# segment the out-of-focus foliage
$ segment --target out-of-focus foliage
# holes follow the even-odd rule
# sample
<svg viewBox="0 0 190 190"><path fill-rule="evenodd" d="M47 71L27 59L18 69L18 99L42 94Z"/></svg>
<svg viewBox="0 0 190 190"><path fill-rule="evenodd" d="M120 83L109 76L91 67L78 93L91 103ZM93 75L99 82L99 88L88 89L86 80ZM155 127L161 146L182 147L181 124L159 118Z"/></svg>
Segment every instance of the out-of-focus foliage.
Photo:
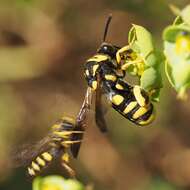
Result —
<svg viewBox="0 0 190 190"><path fill-rule="evenodd" d="M178 96L181 98L185 98L187 96L186 91L189 87L190 85L190 27L189 22L190 24L190 5L186 7L180 12L176 8L173 10L179 13L179 14L175 21L173 25L167 27L164 31L163 37L164 39L164 44L166 59L165 68L167 76L171 84L176 90L178 92Z"/></svg>
<svg viewBox="0 0 190 190"><path fill-rule="evenodd" d="M42 178L43 177L38 177L34 179L33 184L33 190L83 190L85 189L83 185L79 182L77 180L71 179L67 180L60 176L49 176Z"/></svg>

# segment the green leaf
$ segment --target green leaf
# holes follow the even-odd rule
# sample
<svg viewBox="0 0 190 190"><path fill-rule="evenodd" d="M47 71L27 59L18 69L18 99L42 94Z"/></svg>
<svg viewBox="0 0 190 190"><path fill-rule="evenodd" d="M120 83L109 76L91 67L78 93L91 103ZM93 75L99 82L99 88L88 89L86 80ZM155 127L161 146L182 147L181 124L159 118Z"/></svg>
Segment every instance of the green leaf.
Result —
<svg viewBox="0 0 190 190"><path fill-rule="evenodd" d="M172 67L169 65L167 59L165 62L165 72L168 79L168 80L172 86L173 87L175 88L175 84L172 74Z"/></svg>
<svg viewBox="0 0 190 190"><path fill-rule="evenodd" d="M174 25L178 25L183 23L182 17L181 16L177 16L174 21L173 24Z"/></svg>
<svg viewBox="0 0 190 190"><path fill-rule="evenodd" d="M160 100L160 89L157 89L151 96L151 100L155 102L159 102Z"/></svg>
<svg viewBox="0 0 190 190"><path fill-rule="evenodd" d="M176 90L179 94L179 97L182 98L185 96L186 89L189 87L190 81L190 59L188 59L184 56L178 55L175 50L175 45L176 44L165 41L164 44L164 51L166 56L165 69L166 74L168 79L171 84Z"/></svg>
<svg viewBox="0 0 190 190"><path fill-rule="evenodd" d="M146 69L141 77L140 82L141 87L146 90L149 91L154 89L158 89L162 88L162 81L161 74L159 70L159 68L149 67L151 68Z"/></svg>
<svg viewBox="0 0 190 190"><path fill-rule="evenodd" d="M190 5L186 6L181 12L181 16L183 19L183 21L189 25L190 25Z"/></svg>
<svg viewBox="0 0 190 190"><path fill-rule="evenodd" d="M131 27L131 29L129 31L128 36L128 40L129 44L133 44L133 43L136 39L135 27Z"/></svg>
<svg viewBox="0 0 190 190"><path fill-rule="evenodd" d="M32 187L34 187L31 189L36 190L40 190L42 179L41 177L36 177L33 181Z"/></svg>
<svg viewBox="0 0 190 190"><path fill-rule="evenodd" d="M147 31L144 27L137 25L133 24L133 26L130 31L129 34L129 44L133 43L133 42L139 47L141 54L144 58L151 53L154 49L152 39L152 37L149 31ZM134 40L135 38L135 42Z"/></svg>
<svg viewBox="0 0 190 190"><path fill-rule="evenodd" d="M84 186L79 182L75 180L71 179L65 181L67 182L64 184L64 190L84 190Z"/></svg>
<svg viewBox="0 0 190 190"><path fill-rule="evenodd" d="M164 59L163 53L162 53L158 51L154 51L150 53L146 58L146 66L149 67L156 67L162 64L162 63Z"/></svg>
<svg viewBox="0 0 190 190"><path fill-rule="evenodd" d="M63 176L58 176L54 175L56 176L49 176L42 178L43 177L38 177L34 179L33 184L33 190L84 190L84 186L78 181L73 179L69 179L67 180L62 177Z"/></svg>

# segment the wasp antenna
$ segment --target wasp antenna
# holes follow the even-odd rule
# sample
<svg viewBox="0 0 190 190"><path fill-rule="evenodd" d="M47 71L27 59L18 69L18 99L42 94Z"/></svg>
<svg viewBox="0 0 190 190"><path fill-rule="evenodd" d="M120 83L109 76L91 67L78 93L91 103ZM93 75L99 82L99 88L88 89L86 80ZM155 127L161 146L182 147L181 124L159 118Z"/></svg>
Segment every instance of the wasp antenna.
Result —
<svg viewBox="0 0 190 190"><path fill-rule="evenodd" d="M104 32L103 38L103 42L105 42L108 30L109 26L110 23L112 18L112 14L110 14L107 19Z"/></svg>

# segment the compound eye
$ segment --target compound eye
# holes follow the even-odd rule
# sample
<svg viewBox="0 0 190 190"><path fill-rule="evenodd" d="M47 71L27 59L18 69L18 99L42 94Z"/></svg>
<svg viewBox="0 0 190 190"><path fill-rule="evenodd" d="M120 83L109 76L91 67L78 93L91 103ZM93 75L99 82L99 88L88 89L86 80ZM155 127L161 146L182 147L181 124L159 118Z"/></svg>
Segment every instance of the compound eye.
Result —
<svg viewBox="0 0 190 190"><path fill-rule="evenodd" d="M107 48L109 47L105 46L103 47L104 51L107 51L109 49Z"/></svg>

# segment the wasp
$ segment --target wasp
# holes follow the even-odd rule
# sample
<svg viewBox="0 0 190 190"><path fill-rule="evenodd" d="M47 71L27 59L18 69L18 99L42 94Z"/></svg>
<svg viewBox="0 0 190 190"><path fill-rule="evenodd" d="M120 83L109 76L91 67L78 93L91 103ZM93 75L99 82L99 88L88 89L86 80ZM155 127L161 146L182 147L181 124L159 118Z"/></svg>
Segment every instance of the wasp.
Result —
<svg viewBox="0 0 190 190"><path fill-rule="evenodd" d="M27 165L27 172L29 176L34 177L40 174L42 170L46 168L57 158L61 158L61 164L69 174L71 177L75 177L75 172L69 164L70 160L70 152L73 158L77 158L82 140L83 136L86 126L86 116L89 109L91 98L90 88L88 88L83 103L79 112L75 120L71 117L63 117L56 122L51 128L50 132L41 140L33 145L29 145L22 147L23 151L16 151L18 152L14 157L15 162L17 167L23 165Z"/></svg>
<svg viewBox="0 0 190 190"><path fill-rule="evenodd" d="M121 68L121 64L117 62L119 58L124 58L121 56L127 56L128 59L134 59L133 57L134 55L132 49L127 49L127 54L121 55L121 49L123 53L123 48L105 42L109 24L111 20L112 16L110 15L107 20L103 38L103 42L98 49L96 54L87 60L84 67L84 75L88 85L96 94L96 104L95 108L96 120L97 125L103 133L107 130L105 120L102 114L103 112L101 106L101 95L104 93L108 99L114 109L129 120L136 124L141 126L150 124L154 118L154 112L153 105L150 100L149 94L144 90L137 85L133 86L127 83L124 79L126 74L125 69Z"/></svg>

